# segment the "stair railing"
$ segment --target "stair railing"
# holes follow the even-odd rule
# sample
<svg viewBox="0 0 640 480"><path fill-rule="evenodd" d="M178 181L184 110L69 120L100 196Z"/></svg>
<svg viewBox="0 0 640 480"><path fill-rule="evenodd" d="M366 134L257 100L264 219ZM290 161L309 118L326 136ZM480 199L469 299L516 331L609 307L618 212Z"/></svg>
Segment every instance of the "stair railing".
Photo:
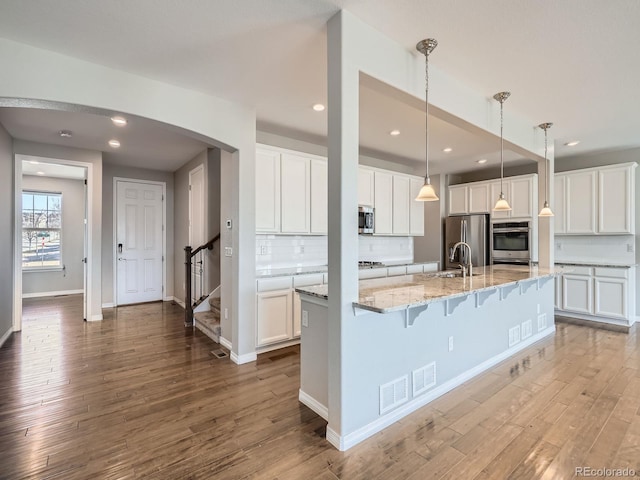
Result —
<svg viewBox="0 0 640 480"><path fill-rule="evenodd" d="M204 291L204 266L203 255L205 250L212 250L215 242L219 240L220 233L207 242L193 250L191 246L184 247L185 255L185 327L193 326L193 309L206 298ZM200 297L193 301L192 296L192 279L194 267L197 263L200 275Z"/></svg>

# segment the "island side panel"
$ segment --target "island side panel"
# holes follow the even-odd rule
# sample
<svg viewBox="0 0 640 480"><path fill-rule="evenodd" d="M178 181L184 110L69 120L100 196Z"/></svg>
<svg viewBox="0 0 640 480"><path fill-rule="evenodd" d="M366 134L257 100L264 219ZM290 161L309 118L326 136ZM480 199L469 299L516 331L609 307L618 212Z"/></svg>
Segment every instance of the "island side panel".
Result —
<svg viewBox="0 0 640 480"><path fill-rule="evenodd" d="M369 313L358 315L345 326L345 348L343 362L344 387L347 393L344 414L344 442L347 449L503 359L554 331L553 312L554 281L551 276L538 281L526 282L530 287L525 290L519 286L497 287L495 293L483 298L484 303L479 306L475 292L456 305L460 299L432 303L426 311L416 318L413 326L407 327L404 311L385 314ZM436 384L415 395L413 372L435 362ZM400 399L398 405L381 414L381 387L393 382L400 389L395 393ZM520 326L520 341L509 346L509 329ZM407 381L407 397L403 402L402 379ZM523 329L528 330L527 321L531 322L531 334L522 339ZM538 315L544 315L546 325L538 328ZM453 350L449 352L449 337L453 337Z"/></svg>
<svg viewBox="0 0 640 480"><path fill-rule="evenodd" d="M301 330L301 349L300 354L301 372L299 400L313 410L326 420L328 420L328 317L328 308L327 301L319 298L310 298L305 295L301 295L301 312L307 312L308 319L307 324L303 324Z"/></svg>

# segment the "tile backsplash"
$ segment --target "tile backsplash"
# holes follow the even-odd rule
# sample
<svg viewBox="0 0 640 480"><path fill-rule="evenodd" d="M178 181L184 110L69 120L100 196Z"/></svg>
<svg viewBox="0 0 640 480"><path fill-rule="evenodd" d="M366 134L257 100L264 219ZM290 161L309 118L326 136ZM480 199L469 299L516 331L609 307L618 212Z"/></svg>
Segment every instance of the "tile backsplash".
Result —
<svg viewBox="0 0 640 480"><path fill-rule="evenodd" d="M604 263L608 262L624 264L635 264L635 236L631 235L601 236L556 236L554 241L555 247L555 262L583 261L597 263L599 262Z"/></svg>
<svg viewBox="0 0 640 480"><path fill-rule="evenodd" d="M256 269L325 265L328 263L327 244L327 236L261 235L256 235ZM413 259L413 237L383 237L364 235L360 235L358 260L377 261L388 264L397 263L411 263Z"/></svg>

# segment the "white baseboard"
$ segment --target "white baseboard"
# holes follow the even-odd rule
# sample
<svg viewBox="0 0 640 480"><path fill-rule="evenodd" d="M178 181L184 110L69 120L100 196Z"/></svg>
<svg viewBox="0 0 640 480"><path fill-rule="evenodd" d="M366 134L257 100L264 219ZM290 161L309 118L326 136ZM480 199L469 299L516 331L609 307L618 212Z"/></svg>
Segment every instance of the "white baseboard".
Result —
<svg viewBox="0 0 640 480"><path fill-rule="evenodd" d="M175 297L171 296L165 296L167 297L163 297L163 301L165 302L169 302L174 300Z"/></svg>
<svg viewBox="0 0 640 480"><path fill-rule="evenodd" d="M25 293L21 294L23 299L30 298L36 298L45 297L58 296L67 295L80 294L84 293L84 289L75 289L77 290L54 291L45 292Z"/></svg>
<svg viewBox="0 0 640 480"><path fill-rule="evenodd" d="M13 328L11 327L8 331L4 333L0 339L0 347L4 346L3 345L9 338L13 332Z"/></svg>
<svg viewBox="0 0 640 480"><path fill-rule="evenodd" d="M300 344L301 342L300 337L294 339L278 343L271 345L260 347L256 347L256 354L260 354L280 349L291 346Z"/></svg>
<svg viewBox="0 0 640 480"><path fill-rule="evenodd" d="M103 319L103 315L101 314L97 314L93 315L90 315L92 316L88 319L86 320L91 321L102 321Z"/></svg>
<svg viewBox="0 0 640 480"><path fill-rule="evenodd" d="M254 352L246 354L241 355L237 355L235 352L231 352L231 353L230 357L233 362L239 365L251 362L255 362L257 359L257 354Z"/></svg>
<svg viewBox="0 0 640 480"><path fill-rule="evenodd" d="M513 355L539 341L555 332L555 325L552 326L517 344L505 351L489 359L456 377L442 384L436 388L404 404L400 407L349 434L342 436L328 427L326 435L327 440L340 451L345 451L422 407L481 373L489 369Z"/></svg>
<svg viewBox="0 0 640 480"><path fill-rule="evenodd" d="M184 309L185 307L185 303L177 298L176 297L172 297L173 302L174 301L180 306Z"/></svg>
<svg viewBox="0 0 640 480"><path fill-rule="evenodd" d="M308 407L325 420L329 421L328 420L328 407L322 404L312 397L300 389L299 392L299 401Z"/></svg>
<svg viewBox="0 0 640 480"><path fill-rule="evenodd" d="M226 348L230 351L232 351L232 342L231 342L224 337L220 336L219 341L220 345Z"/></svg>
<svg viewBox="0 0 640 480"><path fill-rule="evenodd" d="M106 302L108 303L103 303L102 306L103 310L105 308L114 308L115 306L114 302Z"/></svg>

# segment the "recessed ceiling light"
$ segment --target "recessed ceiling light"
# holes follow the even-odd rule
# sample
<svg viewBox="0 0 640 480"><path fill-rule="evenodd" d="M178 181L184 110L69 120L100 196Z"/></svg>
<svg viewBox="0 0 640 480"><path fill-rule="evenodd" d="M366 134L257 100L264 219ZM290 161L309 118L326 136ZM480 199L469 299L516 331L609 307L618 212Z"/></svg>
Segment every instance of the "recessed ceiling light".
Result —
<svg viewBox="0 0 640 480"><path fill-rule="evenodd" d="M482 164L486 163L487 161L487 159L480 159L476 161L477 163Z"/></svg>
<svg viewBox="0 0 640 480"><path fill-rule="evenodd" d="M72 132L68 130L60 130L59 132L59 136L64 138L68 138L72 137Z"/></svg>
<svg viewBox="0 0 640 480"><path fill-rule="evenodd" d="M395 129L391 131L390 130L389 135L393 136L397 136L400 135L400 131L396 129Z"/></svg>
<svg viewBox="0 0 640 480"><path fill-rule="evenodd" d="M312 108L316 111L319 112L320 112L325 110L325 105L318 103L319 104L314 104Z"/></svg>
<svg viewBox="0 0 640 480"><path fill-rule="evenodd" d="M564 144L566 146L570 146L570 147L578 145L581 142L577 140L573 140L575 141L571 141Z"/></svg>
<svg viewBox="0 0 640 480"><path fill-rule="evenodd" d="M44 175L45 173L41 171L35 172L39 175Z"/></svg>
<svg viewBox="0 0 640 480"><path fill-rule="evenodd" d="M113 148L118 148L120 147L120 143L118 140L112 139L113 140L109 140L108 144Z"/></svg>
<svg viewBox="0 0 640 480"><path fill-rule="evenodd" d="M452 152L453 149L451 147L447 147L443 149L443 152L448 153Z"/></svg>
<svg viewBox="0 0 640 480"><path fill-rule="evenodd" d="M111 120L114 125L121 127L126 126L128 122L127 123L127 119L121 116L113 116L115 117L111 117Z"/></svg>

